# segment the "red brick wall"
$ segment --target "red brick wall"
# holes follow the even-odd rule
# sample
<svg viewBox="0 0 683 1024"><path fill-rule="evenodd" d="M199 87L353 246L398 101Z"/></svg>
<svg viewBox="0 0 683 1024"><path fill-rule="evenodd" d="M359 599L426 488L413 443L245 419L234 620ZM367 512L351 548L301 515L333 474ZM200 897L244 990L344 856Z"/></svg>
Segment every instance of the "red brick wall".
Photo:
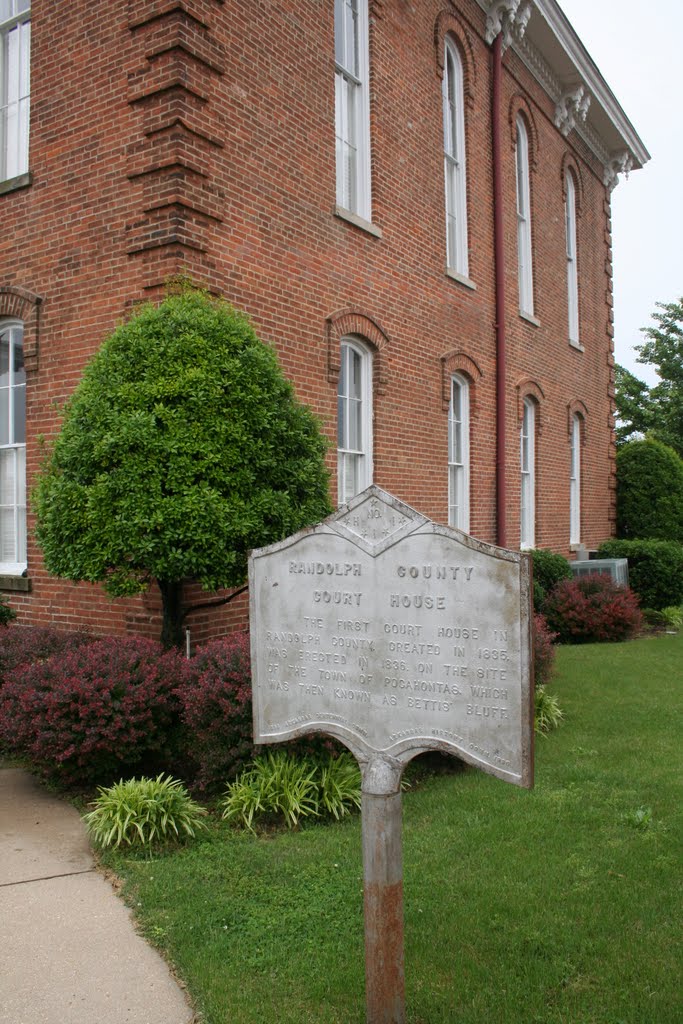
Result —
<svg viewBox="0 0 683 1024"><path fill-rule="evenodd" d="M484 43L484 14L474 1L371 1L371 108L373 221L383 235L377 238L335 216L333 4L312 0L133 0L121 5L89 0L50 4L36 0L33 10L31 186L0 196L0 316L12 314L18 288L38 320L28 390L28 465L32 478L42 457L41 441L55 436L61 405L73 391L84 363L135 301L157 297L168 276L182 270L249 313L262 339L273 344L301 399L312 405L333 440L336 429L335 353L348 310L378 349L374 399L375 481L438 522L447 518L447 408L443 379L456 367L472 376L471 533L495 542L495 312L491 142L490 50ZM611 534L613 519L613 451L610 425L611 309L609 204L599 163L574 132L565 140L551 123L555 106L511 50L504 57L502 112L508 356L507 413L508 544L519 542L519 433L522 397L529 391L539 398L537 449L537 544L569 554L569 408L586 409L581 539L591 548ZM474 291L446 276L439 42L445 30L456 32L465 67L469 258ZM46 577L35 542L29 548L31 593L10 595L23 621L89 626L98 632L158 632L157 594L112 603L96 587L71 585ZM531 180L535 310L540 327L518 316L514 144L514 117L521 104L528 118L534 159ZM563 180L568 159L577 176L581 353L568 345ZM228 628L243 614L244 600L220 612L200 612L190 623L196 638Z"/></svg>

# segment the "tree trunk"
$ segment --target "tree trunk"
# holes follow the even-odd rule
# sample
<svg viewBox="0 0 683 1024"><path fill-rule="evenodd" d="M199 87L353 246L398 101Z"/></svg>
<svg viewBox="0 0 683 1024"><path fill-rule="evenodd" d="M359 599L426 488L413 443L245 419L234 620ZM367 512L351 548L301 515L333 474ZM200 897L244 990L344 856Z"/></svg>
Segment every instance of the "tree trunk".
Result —
<svg viewBox="0 0 683 1024"><path fill-rule="evenodd" d="M157 580L161 592L163 615L161 637L161 642L165 648L183 647L184 639L182 626L183 618L183 603L182 598L183 584L180 580L171 581Z"/></svg>

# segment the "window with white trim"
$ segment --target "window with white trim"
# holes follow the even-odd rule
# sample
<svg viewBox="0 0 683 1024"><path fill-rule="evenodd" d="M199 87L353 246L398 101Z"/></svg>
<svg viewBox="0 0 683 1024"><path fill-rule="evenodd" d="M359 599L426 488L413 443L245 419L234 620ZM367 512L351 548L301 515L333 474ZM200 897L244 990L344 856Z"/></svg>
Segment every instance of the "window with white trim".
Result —
<svg viewBox="0 0 683 1024"><path fill-rule="evenodd" d="M517 213L518 275L520 312L533 315L534 309L531 224L529 158L529 143L527 130L523 118L518 115L516 122L516 165Z"/></svg>
<svg viewBox="0 0 683 1024"><path fill-rule="evenodd" d="M345 503L372 483L373 475L372 436L372 356L368 348L358 339L347 338L342 340L338 392L338 499L340 504Z"/></svg>
<svg viewBox="0 0 683 1024"><path fill-rule="evenodd" d="M445 43L444 70L442 85L446 226L447 267L463 276L468 276L467 219L466 200L465 150L464 95L464 77L462 61L456 46L452 41L447 39Z"/></svg>
<svg viewBox="0 0 683 1024"><path fill-rule="evenodd" d="M579 346L578 276L577 257L576 191L573 175L567 170L565 180L566 197L565 204L567 279L568 303L568 330L569 342L574 345Z"/></svg>
<svg viewBox="0 0 683 1024"><path fill-rule="evenodd" d="M0 0L0 180L8 180L28 172L29 123L30 111L30 0Z"/></svg>
<svg viewBox="0 0 683 1024"><path fill-rule="evenodd" d="M17 322L0 322L0 575L20 575L26 568L27 561L26 548L26 379L23 355L23 326Z"/></svg>
<svg viewBox="0 0 683 1024"><path fill-rule="evenodd" d="M523 403L523 414L521 432L520 457L521 473L520 541L520 548L533 548L535 544L535 448L536 408L534 400L528 397Z"/></svg>
<svg viewBox="0 0 683 1024"><path fill-rule="evenodd" d="M454 374L451 380L451 395L449 407L448 424L449 501L448 524L465 532L469 532L469 386L467 380L459 374Z"/></svg>
<svg viewBox="0 0 683 1024"><path fill-rule="evenodd" d="M338 206L367 220L371 219L370 157L368 0L335 0L335 55L336 67L335 90L336 152L336 201Z"/></svg>
<svg viewBox="0 0 683 1024"><path fill-rule="evenodd" d="M570 545L578 545L581 541L581 417L575 413L572 417L570 443L571 447L570 480Z"/></svg>

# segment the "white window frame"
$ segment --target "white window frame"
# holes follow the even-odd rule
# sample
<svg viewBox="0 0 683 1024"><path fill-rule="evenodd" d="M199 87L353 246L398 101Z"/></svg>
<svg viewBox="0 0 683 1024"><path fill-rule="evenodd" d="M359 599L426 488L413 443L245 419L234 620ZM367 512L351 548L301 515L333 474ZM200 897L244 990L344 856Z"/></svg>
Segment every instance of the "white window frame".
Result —
<svg viewBox="0 0 683 1024"><path fill-rule="evenodd" d="M578 287L576 197L576 186L572 173L568 170L565 176L565 189L566 193L565 204L566 248L567 272L568 318L568 335L570 344L579 347L579 310Z"/></svg>
<svg viewBox="0 0 683 1024"><path fill-rule="evenodd" d="M16 348L16 332L20 332L23 346L23 324L19 321L5 320L0 322L0 335L10 334L8 370L5 383L0 374L0 415L4 422L0 423L0 521L0 575L20 575L27 569L26 542L26 434L25 396L26 392L25 370L21 381L13 383L14 359ZM15 428L16 400L21 390L24 413L17 438ZM8 533L3 533L3 525L11 520L11 527Z"/></svg>
<svg viewBox="0 0 683 1024"><path fill-rule="evenodd" d="M533 269L532 252L529 157L529 142L527 129L522 116L518 115L516 121L516 171L517 217L518 268L519 302L520 313L534 316Z"/></svg>
<svg viewBox="0 0 683 1024"><path fill-rule="evenodd" d="M578 546L581 542L581 435L582 419L579 414L573 414L571 424L570 447L570 546Z"/></svg>
<svg viewBox="0 0 683 1024"><path fill-rule="evenodd" d="M470 458L469 443L470 421L469 384L466 378L459 374L453 374L451 378L451 391L448 418L448 525L469 533L470 511Z"/></svg>
<svg viewBox="0 0 683 1024"><path fill-rule="evenodd" d="M336 143L336 206L367 221L371 222L371 169L370 146L369 69L369 25L368 0L335 0L335 121Z"/></svg>
<svg viewBox="0 0 683 1024"><path fill-rule="evenodd" d="M531 549L535 548L536 514L535 446L536 424L536 404L532 398L525 398L523 404L523 414L520 435L520 466L521 476L520 499L520 549Z"/></svg>
<svg viewBox="0 0 683 1024"><path fill-rule="evenodd" d="M467 206L466 199L466 160L464 106L464 74L462 60L457 47L449 38L445 42L442 94L444 157L447 268L466 278L469 274L468 261Z"/></svg>
<svg viewBox="0 0 683 1024"><path fill-rule="evenodd" d="M338 445L337 449L338 495L339 504L344 504L367 487L373 482L372 379L372 352L360 338L346 337L341 340L340 366L338 388ZM351 376L349 372L352 361L358 372L355 389L350 388ZM358 417L356 431L352 430L352 418L348 415L352 405L356 406Z"/></svg>
<svg viewBox="0 0 683 1024"><path fill-rule="evenodd" d="M30 104L30 59L31 25L30 0L4 0L0 6L0 28L0 181L9 180L28 172Z"/></svg>

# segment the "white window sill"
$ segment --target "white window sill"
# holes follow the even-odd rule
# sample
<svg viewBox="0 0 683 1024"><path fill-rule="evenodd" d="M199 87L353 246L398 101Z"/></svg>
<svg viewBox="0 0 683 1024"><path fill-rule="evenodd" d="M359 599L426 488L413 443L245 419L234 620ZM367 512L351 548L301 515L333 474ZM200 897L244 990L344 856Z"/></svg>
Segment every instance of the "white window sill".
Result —
<svg viewBox="0 0 683 1024"><path fill-rule="evenodd" d="M579 352L585 352L584 346L577 342L570 339L569 342L569 346L575 350Z"/></svg>
<svg viewBox="0 0 683 1024"><path fill-rule="evenodd" d="M473 291L477 289L476 283L466 276L459 273L452 268L446 267L446 276L467 288Z"/></svg>
<svg viewBox="0 0 683 1024"><path fill-rule="evenodd" d="M381 229L365 219L344 208L337 205L334 212L336 216L352 224L356 227L377 238L382 238L382 233Z"/></svg>
<svg viewBox="0 0 683 1024"><path fill-rule="evenodd" d="M31 589L31 583L29 578L21 573L26 572L26 567L19 567L17 572L13 566L0 566L0 591L18 591L29 592Z"/></svg>
<svg viewBox="0 0 683 1024"><path fill-rule="evenodd" d="M24 188L30 186L32 183L32 174L28 171L17 176L0 182L0 195Z"/></svg>
<svg viewBox="0 0 683 1024"><path fill-rule="evenodd" d="M519 312L519 316L526 321L532 325L536 327L542 326L540 320L531 313L521 310Z"/></svg>

